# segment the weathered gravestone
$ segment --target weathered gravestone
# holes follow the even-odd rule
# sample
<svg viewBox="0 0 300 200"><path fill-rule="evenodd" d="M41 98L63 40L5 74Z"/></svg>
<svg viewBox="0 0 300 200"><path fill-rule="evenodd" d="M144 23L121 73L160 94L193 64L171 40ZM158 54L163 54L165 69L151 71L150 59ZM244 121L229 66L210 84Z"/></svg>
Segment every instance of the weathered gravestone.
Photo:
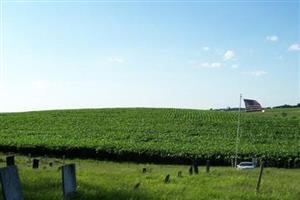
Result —
<svg viewBox="0 0 300 200"><path fill-rule="evenodd" d="M6 159L6 165L9 166L14 166L15 164L15 157L13 156L7 156Z"/></svg>
<svg viewBox="0 0 300 200"><path fill-rule="evenodd" d="M62 175L63 189L63 193L65 198L67 197L76 191L76 177L75 168L75 164L70 164L62 166Z"/></svg>
<svg viewBox="0 0 300 200"><path fill-rule="evenodd" d="M193 175L193 166L190 166L189 171L189 175Z"/></svg>
<svg viewBox="0 0 300 200"><path fill-rule="evenodd" d="M197 161L195 161L193 162L194 172L196 174L198 174L199 170L198 169L198 165Z"/></svg>
<svg viewBox="0 0 300 200"><path fill-rule="evenodd" d="M2 191L4 200L23 200L22 193L22 191L19 177L17 167L15 166L8 166L10 167L1 168L0 171L0 181L2 185Z"/></svg>
<svg viewBox="0 0 300 200"><path fill-rule="evenodd" d="M134 189L138 189L141 183L139 181L134 187Z"/></svg>
<svg viewBox="0 0 300 200"><path fill-rule="evenodd" d="M39 160L37 159L33 159L33 166L32 164L33 169L35 169L39 168Z"/></svg>
<svg viewBox="0 0 300 200"><path fill-rule="evenodd" d="M164 182L165 183L169 183L170 181L170 175L169 174L165 177Z"/></svg>
<svg viewBox="0 0 300 200"><path fill-rule="evenodd" d="M178 171L177 177L182 177L182 171Z"/></svg>
<svg viewBox="0 0 300 200"><path fill-rule="evenodd" d="M210 160L207 160L206 163L206 172L209 173L210 169Z"/></svg>
<svg viewBox="0 0 300 200"><path fill-rule="evenodd" d="M145 168L143 168L142 173L146 173L147 169Z"/></svg>

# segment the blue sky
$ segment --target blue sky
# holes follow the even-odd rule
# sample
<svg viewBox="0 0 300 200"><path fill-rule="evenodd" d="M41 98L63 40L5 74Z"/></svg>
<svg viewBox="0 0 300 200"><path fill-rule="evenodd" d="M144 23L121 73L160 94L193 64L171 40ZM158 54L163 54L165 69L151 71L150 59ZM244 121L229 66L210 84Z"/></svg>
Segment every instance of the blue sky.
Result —
<svg viewBox="0 0 300 200"><path fill-rule="evenodd" d="M295 104L300 102L299 69L300 44L299 31L299 1L254 1L250 2L228 1L187 1L112 1L9 1L2 1L1 52L0 112L72 108L135 107L170 107L203 109L238 106L240 92L246 98L257 99L264 107L284 104Z"/></svg>

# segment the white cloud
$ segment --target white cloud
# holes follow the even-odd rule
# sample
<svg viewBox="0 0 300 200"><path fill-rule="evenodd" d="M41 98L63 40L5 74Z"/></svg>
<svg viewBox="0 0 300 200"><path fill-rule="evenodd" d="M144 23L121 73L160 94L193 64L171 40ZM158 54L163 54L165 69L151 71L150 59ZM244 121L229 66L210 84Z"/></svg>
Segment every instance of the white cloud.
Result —
<svg viewBox="0 0 300 200"><path fill-rule="evenodd" d="M124 63L124 60L122 58L116 57L109 57L108 60L110 63L115 63L120 64Z"/></svg>
<svg viewBox="0 0 300 200"><path fill-rule="evenodd" d="M234 69L240 68L239 67L239 65L235 64L234 63L231 67Z"/></svg>
<svg viewBox="0 0 300 200"><path fill-rule="evenodd" d="M216 62L209 63L205 62L203 63L198 63L197 65L197 62L194 66L197 68L218 68L222 67L222 63Z"/></svg>
<svg viewBox="0 0 300 200"><path fill-rule="evenodd" d="M275 35L270 35L272 36L268 36L267 35L266 40L272 42L277 42L279 39L279 37Z"/></svg>
<svg viewBox="0 0 300 200"><path fill-rule="evenodd" d="M211 68L218 68L222 66L222 64L217 62L213 62L215 63L211 63Z"/></svg>
<svg viewBox="0 0 300 200"><path fill-rule="evenodd" d="M231 60L235 59L235 52L232 50L227 50L224 55L223 57L225 61Z"/></svg>
<svg viewBox="0 0 300 200"><path fill-rule="evenodd" d="M300 51L300 44L296 43L292 43L294 44L291 44L288 50L291 51Z"/></svg>
<svg viewBox="0 0 300 200"><path fill-rule="evenodd" d="M210 64L208 63L201 63L200 66L204 68L209 68L210 66Z"/></svg>
<svg viewBox="0 0 300 200"><path fill-rule="evenodd" d="M246 74L258 77L263 76L267 74L267 72L262 70L258 70L249 72L244 72L242 73Z"/></svg>
<svg viewBox="0 0 300 200"><path fill-rule="evenodd" d="M208 47L203 47L202 50L205 51L209 51L211 49Z"/></svg>

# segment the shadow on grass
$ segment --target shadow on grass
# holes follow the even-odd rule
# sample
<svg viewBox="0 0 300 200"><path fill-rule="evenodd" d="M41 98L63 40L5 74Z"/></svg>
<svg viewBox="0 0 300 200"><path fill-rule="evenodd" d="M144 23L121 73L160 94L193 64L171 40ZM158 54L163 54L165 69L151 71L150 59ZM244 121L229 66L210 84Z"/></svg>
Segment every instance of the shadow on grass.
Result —
<svg viewBox="0 0 300 200"><path fill-rule="evenodd" d="M23 196L25 200L28 199L36 200L41 199L45 200L56 199L62 199L62 195L63 195L61 183L58 179L51 177L53 178L44 177L32 178L26 178L26 180L22 179L21 180L22 190Z"/></svg>
<svg viewBox="0 0 300 200"><path fill-rule="evenodd" d="M134 189L132 186L132 189L121 188L116 186L117 187L108 187L104 188L100 186L79 182L78 185L77 192L73 195L68 198L70 200L95 200L99 199L104 200L128 200L126 199L136 200L159 199L159 195L151 194L142 188ZM61 182L57 179L50 178L46 177L41 177L41 179L35 179L28 181L28 180L22 183L22 191L24 199L37 200L59 200L63 199L63 195ZM0 200L3 200L2 192L0 186Z"/></svg>
<svg viewBox="0 0 300 200"><path fill-rule="evenodd" d="M104 200L129 200L127 199L136 200L159 199L159 196L153 195L155 194L150 194L143 190L137 189L133 189L133 188L128 190L119 188L112 188L106 189L108 188L102 188L90 185L91 184L81 183L76 193L69 198L67 199L74 200L95 200L99 199Z"/></svg>

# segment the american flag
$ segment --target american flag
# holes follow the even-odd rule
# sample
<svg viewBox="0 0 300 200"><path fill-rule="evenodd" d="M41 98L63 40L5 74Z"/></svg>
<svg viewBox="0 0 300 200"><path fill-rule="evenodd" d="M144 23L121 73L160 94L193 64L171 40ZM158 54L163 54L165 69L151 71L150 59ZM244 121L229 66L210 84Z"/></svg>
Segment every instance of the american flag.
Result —
<svg viewBox="0 0 300 200"><path fill-rule="evenodd" d="M244 101L247 113L248 112L261 111L263 110L261 106L256 100L248 99L244 99Z"/></svg>

